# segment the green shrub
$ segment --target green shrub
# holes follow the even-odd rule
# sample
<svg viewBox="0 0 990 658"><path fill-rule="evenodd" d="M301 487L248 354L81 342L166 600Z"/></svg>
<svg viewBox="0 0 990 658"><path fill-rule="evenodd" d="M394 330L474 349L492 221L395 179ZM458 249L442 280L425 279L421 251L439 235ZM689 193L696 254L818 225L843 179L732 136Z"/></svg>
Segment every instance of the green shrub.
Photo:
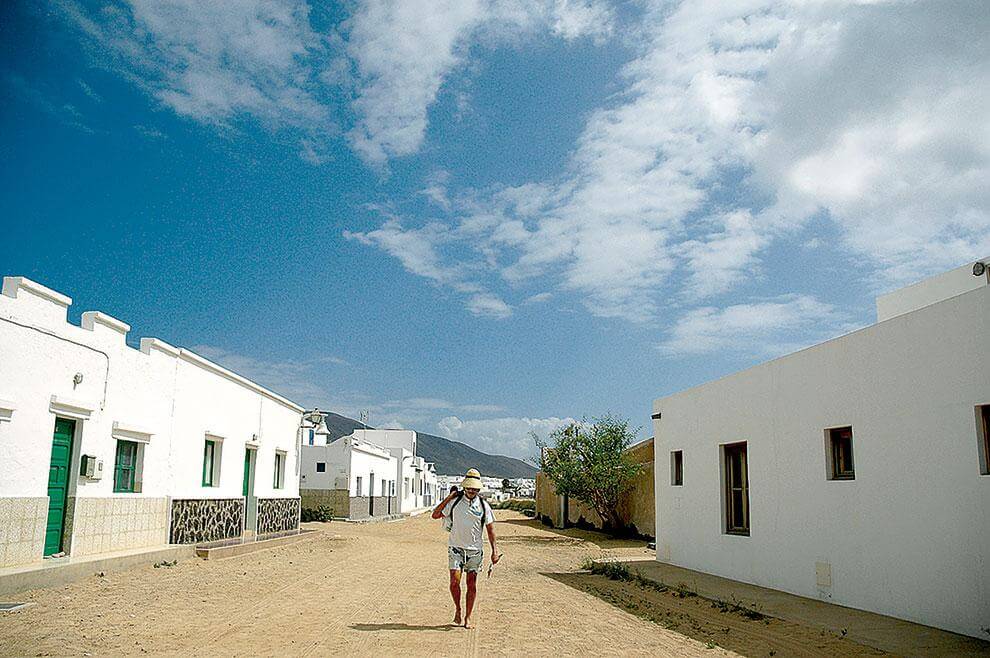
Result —
<svg viewBox="0 0 990 658"><path fill-rule="evenodd" d="M618 562L593 562L590 568L591 572L595 574L602 575L609 579L627 581L632 580L632 576L628 568L625 564Z"/></svg>
<svg viewBox="0 0 990 658"><path fill-rule="evenodd" d="M509 499L509 500L499 503L493 505L493 508L500 509L508 509L516 511L523 512L526 510L532 510L535 514L536 502L534 499Z"/></svg>
<svg viewBox="0 0 990 658"><path fill-rule="evenodd" d="M314 521L319 522L330 522L333 517L333 509L327 505L319 505L316 509L308 508L303 508L301 511L301 522L310 522Z"/></svg>

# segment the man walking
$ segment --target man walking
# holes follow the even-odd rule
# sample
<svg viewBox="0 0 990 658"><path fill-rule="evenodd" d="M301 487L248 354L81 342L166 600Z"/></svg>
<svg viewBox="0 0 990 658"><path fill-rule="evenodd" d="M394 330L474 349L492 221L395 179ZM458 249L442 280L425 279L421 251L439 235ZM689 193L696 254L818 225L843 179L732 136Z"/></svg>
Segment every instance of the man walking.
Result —
<svg viewBox="0 0 990 658"><path fill-rule="evenodd" d="M464 628L471 628L470 620L476 597L477 576L482 567L484 553L483 548L483 529L486 529L492 552L491 563L496 564L500 557L496 549L496 538L493 525L495 520L490 506L480 495L482 484L479 471L470 468L462 482L463 492L452 491L433 511L432 518L437 519L443 518L449 521L450 534L448 543L449 589L455 604L455 624L459 626L462 622L460 579L462 572L466 573L467 585L466 604L463 622Z"/></svg>

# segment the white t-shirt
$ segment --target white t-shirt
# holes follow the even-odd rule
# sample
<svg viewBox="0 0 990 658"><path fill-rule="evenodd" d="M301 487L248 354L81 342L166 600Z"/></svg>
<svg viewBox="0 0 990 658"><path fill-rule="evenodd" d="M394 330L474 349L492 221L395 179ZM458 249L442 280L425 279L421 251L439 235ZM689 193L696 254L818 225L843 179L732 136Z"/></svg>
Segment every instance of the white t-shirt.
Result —
<svg viewBox="0 0 990 658"><path fill-rule="evenodd" d="M455 499L446 505L443 510L443 517L451 519L452 525L448 542L449 546L474 550L483 550L483 536L482 515L485 514L485 524L492 524L495 520L490 505L482 502L479 495L470 501L466 496L461 498L459 502Z"/></svg>

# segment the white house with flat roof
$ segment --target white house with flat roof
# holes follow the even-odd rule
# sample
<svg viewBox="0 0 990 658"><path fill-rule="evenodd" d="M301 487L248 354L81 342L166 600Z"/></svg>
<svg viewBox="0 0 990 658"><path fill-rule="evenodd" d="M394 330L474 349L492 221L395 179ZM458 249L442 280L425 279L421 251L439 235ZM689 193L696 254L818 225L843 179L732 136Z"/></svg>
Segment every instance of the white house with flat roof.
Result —
<svg viewBox="0 0 990 658"><path fill-rule="evenodd" d="M425 461L423 457L416 454L417 444L417 433L412 430L380 429L358 429L346 438L354 444L365 444L374 446L388 453L394 461L391 480L394 484L394 490L390 484L389 496L395 498L390 504L393 513L415 513L433 506L437 500L437 479L434 465ZM320 457L310 457L310 454L321 455L320 448L321 438L325 445L325 437L318 436L313 437L314 445L302 445L302 451L307 465L304 469L305 478L300 482L306 507L312 507L319 504L327 504L336 509L344 507L340 493L316 493L329 491L315 485L315 481L311 479L309 462ZM384 477L384 473L378 472L378 478ZM342 465L347 460L342 457ZM331 497L334 504L328 502Z"/></svg>
<svg viewBox="0 0 990 658"><path fill-rule="evenodd" d="M969 265L879 298L877 324L680 393L655 400L653 406L656 470L657 559L679 566L983 638L990 623L990 290L988 275Z"/></svg>
<svg viewBox="0 0 990 658"><path fill-rule="evenodd" d="M396 494L397 460L387 449L354 435L345 436L328 443L325 436L316 435L312 444L303 444L301 451L300 491L303 508L317 510L322 504L331 507L334 516L341 518L358 519L396 514L400 512Z"/></svg>
<svg viewBox="0 0 990 658"><path fill-rule="evenodd" d="M232 538L247 533L274 533L298 528L299 510L297 458L302 407L191 352L152 338L142 338L138 350L127 345L128 324L97 311L83 312L80 327L66 321L71 298L22 277L4 277L0 301L0 567L31 563L56 554L79 556L129 549Z"/></svg>

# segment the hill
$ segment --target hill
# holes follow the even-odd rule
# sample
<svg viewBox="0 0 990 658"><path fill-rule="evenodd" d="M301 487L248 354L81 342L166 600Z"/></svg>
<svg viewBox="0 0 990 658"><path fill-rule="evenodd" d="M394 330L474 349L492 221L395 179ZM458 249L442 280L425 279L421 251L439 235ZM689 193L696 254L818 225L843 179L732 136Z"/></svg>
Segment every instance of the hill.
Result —
<svg viewBox="0 0 990 658"><path fill-rule="evenodd" d="M426 461L435 463L437 473L444 475L456 475L464 473L470 468L477 468L485 477L512 478L534 478L537 469L524 461L506 456L486 454L465 444L434 435L418 432L418 452ZM329 411L325 421L331 434L330 441L351 434L354 430L364 428L375 429L347 417Z"/></svg>

